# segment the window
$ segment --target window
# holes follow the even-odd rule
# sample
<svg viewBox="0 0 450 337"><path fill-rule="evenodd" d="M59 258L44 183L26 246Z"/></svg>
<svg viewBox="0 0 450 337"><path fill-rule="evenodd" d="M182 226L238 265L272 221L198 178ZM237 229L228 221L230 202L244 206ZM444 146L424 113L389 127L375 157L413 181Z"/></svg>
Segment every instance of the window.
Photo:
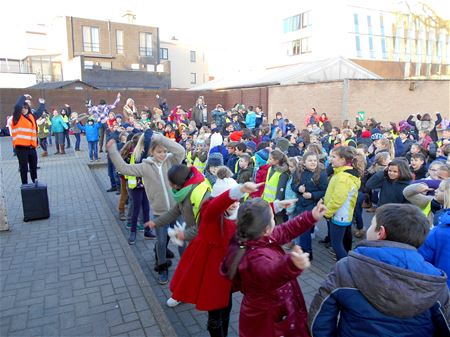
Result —
<svg viewBox="0 0 450 337"><path fill-rule="evenodd" d="M380 25L381 39L381 43L382 55L383 59L387 59L387 52L386 41L384 25L384 20L383 16L380 16Z"/></svg>
<svg viewBox="0 0 450 337"><path fill-rule="evenodd" d="M100 52L99 33L99 28L97 27L84 26L82 27L83 37L83 50L89 52Z"/></svg>
<svg viewBox="0 0 450 337"><path fill-rule="evenodd" d="M150 33L140 33L140 43L139 52L140 56L152 56L152 34Z"/></svg>
<svg viewBox="0 0 450 337"><path fill-rule="evenodd" d="M168 60L168 49L166 48L160 48L160 59L164 60Z"/></svg>
<svg viewBox="0 0 450 337"><path fill-rule="evenodd" d="M373 30L371 20L371 15L367 16L368 32L369 36L368 37L369 48L370 56L371 58L375 58L375 53L373 39Z"/></svg>
<svg viewBox="0 0 450 337"><path fill-rule="evenodd" d="M357 55L358 57L362 57L362 54L360 42L360 36L355 36L356 48Z"/></svg>
<svg viewBox="0 0 450 337"><path fill-rule="evenodd" d="M154 72L155 70L155 65L149 64L147 64L146 70L149 72Z"/></svg>
<svg viewBox="0 0 450 337"><path fill-rule="evenodd" d="M310 41L310 36L306 38L298 39L290 42L288 46L288 55L291 56L308 53L311 52Z"/></svg>
<svg viewBox="0 0 450 337"><path fill-rule="evenodd" d="M100 65L101 69L112 69L112 63L110 62L100 62Z"/></svg>
<svg viewBox="0 0 450 337"><path fill-rule="evenodd" d="M190 79L190 84L196 84L196 73L190 73L191 81Z"/></svg>
<svg viewBox="0 0 450 337"><path fill-rule="evenodd" d="M123 31L121 30L116 30L116 50L117 54L122 54L124 53L123 38Z"/></svg>
<svg viewBox="0 0 450 337"><path fill-rule="evenodd" d="M287 33L299 30L307 27L311 25L310 22L310 13L309 11L293 16L289 17L283 20L283 29L284 33Z"/></svg>
<svg viewBox="0 0 450 337"><path fill-rule="evenodd" d="M359 28L359 21L358 14L354 13L356 14L353 14L354 20L355 34L356 52L357 57L362 57L361 42L360 43Z"/></svg>
<svg viewBox="0 0 450 337"><path fill-rule="evenodd" d="M94 63L93 61L84 61L84 69L93 69Z"/></svg>
<svg viewBox="0 0 450 337"><path fill-rule="evenodd" d="M190 51L190 62L196 62L196 51Z"/></svg>

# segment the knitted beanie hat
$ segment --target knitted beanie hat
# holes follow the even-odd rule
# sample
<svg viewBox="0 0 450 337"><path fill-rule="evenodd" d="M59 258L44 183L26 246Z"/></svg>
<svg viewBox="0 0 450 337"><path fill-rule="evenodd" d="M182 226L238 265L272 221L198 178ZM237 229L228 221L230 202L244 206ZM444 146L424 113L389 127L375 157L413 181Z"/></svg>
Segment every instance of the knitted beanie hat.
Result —
<svg viewBox="0 0 450 337"><path fill-rule="evenodd" d="M277 139L276 143L276 147L277 147L283 152L287 152L288 148L290 145L289 141L285 138L281 137Z"/></svg>
<svg viewBox="0 0 450 337"><path fill-rule="evenodd" d="M206 166L209 167L213 167L222 166L224 163L223 157L221 153L217 153L217 152L215 153L211 153L208 157Z"/></svg>

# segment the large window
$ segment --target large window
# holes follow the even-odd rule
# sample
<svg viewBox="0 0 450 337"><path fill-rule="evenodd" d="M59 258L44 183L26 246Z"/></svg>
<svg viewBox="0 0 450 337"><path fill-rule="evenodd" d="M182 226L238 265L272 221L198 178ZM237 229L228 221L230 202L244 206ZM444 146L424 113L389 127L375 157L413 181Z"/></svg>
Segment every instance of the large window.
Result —
<svg viewBox="0 0 450 337"><path fill-rule="evenodd" d="M190 79L190 84L195 84L197 83L196 78L196 73L190 73L191 81Z"/></svg>
<svg viewBox="0 0 450 337"><path fill-rule="evenodd" d="M288 44L288 55L291 56L308 53L311 52L310 37L306 37L306 38L299 39L292 41Z"/></svg>
<svg viewBox="0 0 450 337"><path fill-rule="evenodd" d="M116 30L116 48L117 54L122 54L124 53L123 36L123 31L121 30Z"/></svg>
<svg viewBox="0 0 450 337"><path fill-rule="evenodd" d="M84 26L82 27L83 37L83 50L89 52L100 52L99 32L99 28L97 27Z"/></svg>
<svg viewBox="0 0 450 337"><path fill-rule="evenodd" d="M196 62L196 51L190 51L190 62Z"/></svg>
<svg viewBox="0 0 450 337"><path fill-rule="evenodd" d="M385 32L384 23L384 19L382 15L380 17L380 23L381 39L381 43L382 55L383 59L387 59L387 50Z"/></svg>
<svg viewBox="0 0 450 337"><path fill-rule="evenodd" d="M150 33L140 33L140 43L139 52L140 56L152 56L152 34Z"/></svg>
<svg viewBox="0 0 450 337"><path fill-rule="evenodd" d="M168 48L160 48L160 59L164 60L168 60Z"/></svg>
<svg viewBox="0 0 450 337"><path fill-rule="evenodd" d="M296 31L311 26L310 19L310 13L309 11L290 17L289 17L283 20L283 29L284 33L286 33Z"/></svg>
<svg viewBox="0 0 450 337"><path fill-rule="evenodd" d="M367 16L368 31L369 37L368 35L368 40L370 56L371 58L375 58L375 53L373 40L374 40L372 23L370 14L369 16Z"/></svg>

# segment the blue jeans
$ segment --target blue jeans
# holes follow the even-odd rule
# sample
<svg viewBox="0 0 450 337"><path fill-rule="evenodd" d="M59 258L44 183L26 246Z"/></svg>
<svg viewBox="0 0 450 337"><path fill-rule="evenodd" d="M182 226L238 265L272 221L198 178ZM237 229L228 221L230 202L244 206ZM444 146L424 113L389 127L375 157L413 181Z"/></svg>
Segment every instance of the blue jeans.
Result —
<svg viewBox="0 0 450 337"><path fill-rule="evenodd" d="M174 227L175 224L167 224L163 226L155 228L156 232L156 240L157 238L156 246L156 259L158 265L165 264L167 260L166 257L167 248L169 240L168 233L168 227ZM183 246L178 246L179 255L181 256L185 249L185 245ZM152 220L155 220L160 216L156 215L153 215Z"/></svg>
<svg viewBox="0 0 450 337"><path fill-rule="evenodd" d="M81 133L76 133L74 134L76 139L75 146L75 150L79 150L80 149Z"/></svg>
<svg viewBox="0 0 450 337"><path fill-rule="evenodd" d="M330 225L330 235L331 245L333 249L336 254L337 261L347 256L349 251L351 250L352 240L351 225L345 226L341 226L334 224L331 220Z"/></svg>
<svg viewBox="0 0 450 337"><path fill-rule="evenodd" d="M69 129L65 129L64 131L64 135L65 141L63 142L67 141L67 146L65 147L70 148L71 144L70 142L70 138Z"/></svg>
<svg viewBox="0 0 450 337"><path fill-rule="evenodd" d="M49 146L50 145L52 145L52 133L50 132L47 138Z"/></svg>
<svg viewBox="0 0 450 337"><path fill-rule="evenodd" d="M47 152L47 138L40 138L39 141L41 147L43 151Z"/></svg>
<svg viewBox="0 0 450 337"><path fill-rule="evenodd" d="M312 243L311 234L314 233L314 227L300 235L296 240L296 244L297 244L301 247L303 251L311 254L312 252Z"/></svg>
<svg viewBox="0 0 450 337"><path fill-rule="evenodd" d="M120 182L118 178L118 174L117 174L114 166L108 155L107 159L108 175L110 179L110 183L112 188L119 188L120 186Z"/></svg>
<svg viewBox="0 0 450 337"><path fill-rule="evenodd" d="M360 192L358 192L357 202L356 203L354 213L354 219L356 224L356 228L359 230L363 229L364 227L363 219L362 214L362 204L364 200L364 193Z"/></svg>
<svg viewBox="0 0 450 337"><path fill-rule="evenodd" d="M92 160L98 160L98 141L88 141L89 157Z"/></svg>
<svg viewBox="0 0 450 337"><path fill-rule="evenodd" d="M136 188L134 189L130 189L131 195L132 200L133 198L133 208L131 222L131 232L136 232L139 214L142 207L143 215L143 219L144 223L149 221L150 205L144 188Z"/></svg>

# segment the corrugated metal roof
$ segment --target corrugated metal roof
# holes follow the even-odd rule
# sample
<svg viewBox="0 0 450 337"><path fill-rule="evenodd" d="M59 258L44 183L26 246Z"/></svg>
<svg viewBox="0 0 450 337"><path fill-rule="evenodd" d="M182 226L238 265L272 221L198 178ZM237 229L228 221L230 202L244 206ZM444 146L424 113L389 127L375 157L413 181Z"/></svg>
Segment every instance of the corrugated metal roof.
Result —
<svg viewBox="0 0 450 337"><path fill-rule="evenodd" d="M230 74L226 77L208 82L188 90L209 90L233 88L268 85L281 85L302 83L309 82L317 82L349 79L382 79L382 78L359 65L343 57L337 57L323 60L269 68L258 71L241 72Z"/></svg>

